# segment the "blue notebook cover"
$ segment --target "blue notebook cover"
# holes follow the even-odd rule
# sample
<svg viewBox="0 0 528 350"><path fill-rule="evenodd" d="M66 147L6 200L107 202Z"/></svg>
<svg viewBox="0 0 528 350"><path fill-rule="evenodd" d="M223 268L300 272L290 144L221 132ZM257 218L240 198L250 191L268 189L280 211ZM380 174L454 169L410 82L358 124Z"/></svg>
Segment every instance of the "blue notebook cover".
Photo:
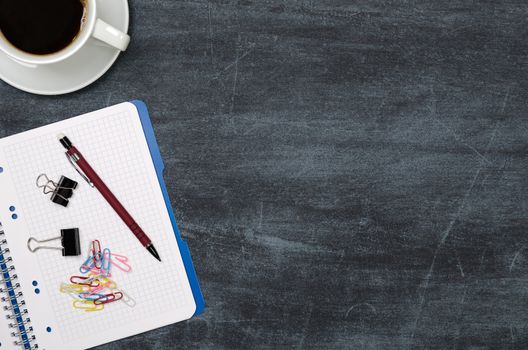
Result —
<svg viewBox="0 0 528 350"><path fill-rule="evenodd" d="M165 202L172 224L177 241L185 267L186 271L196 304L196 310L194 316L201 314L205 307L205 302L200 289L199 282L193 264L189 249L187 244L181 237L173 211L169 196L163 177L164 165L154 132L146 104L138 99L130 102L135 105L138 111L143 129L149 148L151 154Z"/></svg>

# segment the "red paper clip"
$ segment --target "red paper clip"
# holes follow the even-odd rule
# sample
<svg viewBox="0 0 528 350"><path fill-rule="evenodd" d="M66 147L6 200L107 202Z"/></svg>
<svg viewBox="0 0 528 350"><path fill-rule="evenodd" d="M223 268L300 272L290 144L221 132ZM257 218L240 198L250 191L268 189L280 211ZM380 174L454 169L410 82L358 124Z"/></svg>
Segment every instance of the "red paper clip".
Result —
<svg viewBox="0 0 528 350"><path fill-rule="evenodd" d="M78 276L71 276L69 281L73 284L81 285L85 285L89 286L93 288L97 287L100 285L100 281L92 277Z"/></svg>
<svg viewBox="0 0 528 350"><path fill-rule="evenodd" d="M94 264L95 267L100 269L101 267L101 257L102 255L101 244L99 240L96 240L92 241L92 246L91 250Z"/></svg>
<svg viewBox="0 0 528 350"><path fill-rule="evenodd" d="M112 293L104 295L94 300L94 304L97 305L105 304L117 301L122 299L123 298L123 294L119 292L114 292L116 293Z"/></svg>

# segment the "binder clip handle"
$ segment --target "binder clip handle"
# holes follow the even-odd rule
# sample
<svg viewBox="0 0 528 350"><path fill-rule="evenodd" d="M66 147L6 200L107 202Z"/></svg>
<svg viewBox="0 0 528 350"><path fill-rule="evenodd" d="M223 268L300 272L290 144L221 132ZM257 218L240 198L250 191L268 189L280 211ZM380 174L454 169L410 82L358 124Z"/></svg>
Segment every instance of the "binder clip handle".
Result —
<svg viewBox="0 0 528 350"><path fill-rule="evenodd" d="M48 194L53 192L57 186L57 184L51 180L50 180L46 174L41 174L37 177L36 182L36 186L39 188L43 188L43 190L44 194ZM44 179L44 182L40 181Z"/></svg>

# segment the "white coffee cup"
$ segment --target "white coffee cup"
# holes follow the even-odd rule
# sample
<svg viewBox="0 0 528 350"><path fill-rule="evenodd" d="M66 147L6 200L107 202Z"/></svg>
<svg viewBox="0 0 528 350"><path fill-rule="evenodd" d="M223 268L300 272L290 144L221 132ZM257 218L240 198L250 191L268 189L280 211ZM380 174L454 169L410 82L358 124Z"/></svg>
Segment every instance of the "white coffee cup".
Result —
<svg viewBox="0 0 528 350"><path fill-rule="evenodd" d="M84 21L78 34L74 41L65 48L52 54L40 55L28 53L17 48L10 43L0 31L0 50L7 54L11 58L24 66L35 67L39 65L53 64L67 59L79 51L90 40L94 38L122 51L125 51L130 41L130 36L98 18L97 13L97 0L83 0L85 3L85 8Z"/></svg>

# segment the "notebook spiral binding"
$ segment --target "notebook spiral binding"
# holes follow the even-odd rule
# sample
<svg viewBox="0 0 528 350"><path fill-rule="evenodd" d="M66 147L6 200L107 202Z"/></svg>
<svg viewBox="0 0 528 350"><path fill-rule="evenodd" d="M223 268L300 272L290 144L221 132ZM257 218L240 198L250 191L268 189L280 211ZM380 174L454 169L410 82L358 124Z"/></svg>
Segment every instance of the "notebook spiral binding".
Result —
<svg viewBox="0 0 528 350"><path fill-rule="evenodd" d="M13 343L25 350L37 349L39 348L34 334L27 308L25 308L25 302L23 298L23 294L20 290L20 284L16 282L18 278L15 272L16 269L10 256L8 245L2 225L0 224L0 272L1 270L0 282L1 286L0 291L0 301L4 303L3 310L7 312L6 317L9 321L8 327L12 329L11 336L17 338Z"/></svg>

